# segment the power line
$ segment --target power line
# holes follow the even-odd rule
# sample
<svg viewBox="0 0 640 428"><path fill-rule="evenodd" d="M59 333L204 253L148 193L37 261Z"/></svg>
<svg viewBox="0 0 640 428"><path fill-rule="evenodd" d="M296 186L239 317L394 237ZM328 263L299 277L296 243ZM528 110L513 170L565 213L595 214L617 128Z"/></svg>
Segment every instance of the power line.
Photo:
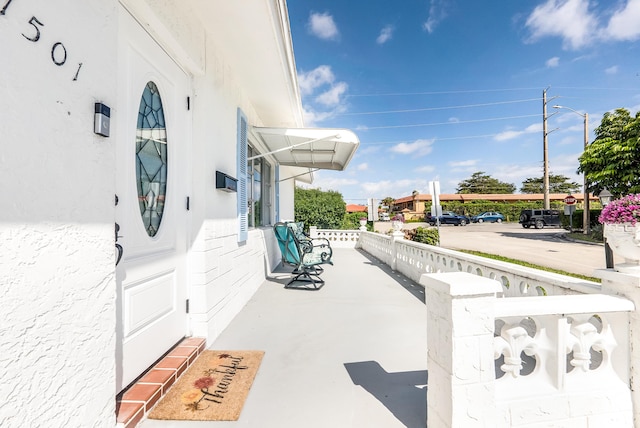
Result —
<svg viewBox="0 0 640 428"><path fill-rule="evenodd" d="M463 121L446 122L434 123L419 124L401 125L381 126L375 127L366 127L363 131L367 130L384 129L406 128L417 127L447 125L467 123L475 123L493 121L503 120L507 120L531 117L537 117L542 116L539 114L533 114L529 115L526 115L497 118L479 119Z"/></svg>
<svg viewBox="0 0 640 428"><path fill-rule="evenodd" d="M473 90L443 91L408 92L406 93L386 93L354 94L347 94L346 97L368 97L399 96L422 95L433 95L477 93L502 92L534 90L540 90L540 87L535 87L531 88L509 88L495 89ZM614 88L592 87L581 87L559 86L554 86L554 89L585 90L618 90L622 91L637 90L639 89L637 87L629 88Z"/></svg>
<svg viewBox="0 0 640 428"><path fill-rule="evenodd" d="M542 98L535 98L533 99L515 100L498 102L457 106L438 107L414 109L398 110L387 111L367 112L339 113L335 114L335 116L343 116L366 115L382 114L399 113L404 113L426 111L432 111L467 108L482 107L518 103L536 101L540 101Z"/></svg>
<svg viewBox="0 0 640 428"><path fill-rule="evenodd" d="M434 138L429 138L430 140L439 141L450 140L473 139L479 138L494 137L501 134L489 134L470 136L449 137L441 138L436 137ZM397 140L399 141L375 142L362 142L360 143L367 146L371 145L394 144L402 143L408 140ZM411 139L414 140L416 139Z"/></svg>
<svg viewBox="0 0 640 428"><path fill-rule="evenodd" d="M516 91L527 90L538 90L541 88L537 87L538 88L515 88L497 89L475 90L442 91L415 92L405 93L393 93L371 94L350 94L346 97L364 97L387 96L397 96L420 95L427 95L450 94L479 93L498 92Z"/></svg>

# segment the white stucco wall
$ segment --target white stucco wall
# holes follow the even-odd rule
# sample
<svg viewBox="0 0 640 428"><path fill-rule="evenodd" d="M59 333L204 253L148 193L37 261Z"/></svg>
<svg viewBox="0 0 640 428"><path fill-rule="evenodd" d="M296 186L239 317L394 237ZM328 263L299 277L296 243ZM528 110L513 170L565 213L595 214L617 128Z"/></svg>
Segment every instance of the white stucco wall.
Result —
<svg viewBox="0 0 640 428"><path fill-rule="evenodd" d="M116 2L106 0L11 2L0 20L0 66L2 78L0 85L0 194L2 198L0 213L0 306L3 310L0 331L0 427L46 426L115 426L114 374L115 350L114 209L114 140L93 135L94 102L99 100L114 107L116 88ZM39 29L41 37L33 43L24 36L35 39Z"/></svg>
<svg viewBox="0 0 640 428"><path fill-rule="evenodd" d="M189 267L191 280L189 289L191 334L205 337L212 342L246 303L264 280L266 275L279 261L276 244L271 238L271 227L252 229L246 242L238 243L237 194L215 189L215 171L221 171L237 179L237 109L241 108L251 126L268 126L274 124L264 123L240 72L236 69L238 62L227 59L229 47L224 45L226 33L212 25L205 26L207 19L197 14L187 15L182 4L161 0L147 1L143 20L160 24L165 30L154 29L151 33L178 35L165 43L170 51L178 52L175 60L187 69L193 64L199 65L190 70L193 76L193 152L191 168L192 181ZM280 201L287 216L293 216L293 180L287 180L280 185ZM250 131L248 140L262 152L268 151ZM271 166L273 180L276 162L272 157L266 157ZM246 55L251 56L251 46L243 46ZM275 207L272 207L271 219L275 219ZM150 19L149 10L154 14Z"/></svg>
<svg viewBox="0 0 640 428"><path fill-rule="evenodd" d="M57 2L12 2L0 18L0 67L3 77L0 87L0 193L3 197L0 216L0 261L3 317L0 326L0 395L0 426L115 426L115 381L117 317L114 245L115 139L118 123L112 119L111 138L93 134L94 103L100 101L117 109L117 47L118 33L117 10L122 2L181 67L192 76L192 148L189 175L192 191L188 231L190 334L214 340L249 299L279 259L270 227L253 229L245 243L238 243L237 195L214 189L216 169L236 177L236 110L240 106L253 126L275 125L263 122L250 92L220 48L226 36L202 25L193 4L161 0L61 0ZM282 216L293 216L293 179L281 183ZM25 37L34 38L39 30L40 39L34 43ZM268 157L273 173L276 161ZM33 16L44 25L29 21Z"/></svg>

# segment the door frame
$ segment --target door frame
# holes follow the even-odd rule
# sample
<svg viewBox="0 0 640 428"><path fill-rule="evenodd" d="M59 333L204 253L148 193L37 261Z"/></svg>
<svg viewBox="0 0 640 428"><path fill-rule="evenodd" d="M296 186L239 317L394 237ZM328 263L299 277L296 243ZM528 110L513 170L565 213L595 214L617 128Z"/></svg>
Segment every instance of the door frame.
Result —
<svg viewBox="0 0 640 428"><path fill-rule="evenodd" d="M121 62L118 66L119 78L118 108L116 112L116 150L117 171L124 170L124 174L116 173L116 191L125 193L118 196L121 205L124 198L137 194L135 179L135 163L134 156L127 157L127 144L134 141L135 135L128 135L131 127L133 105L137 107L143 87L132 88L127 86L138 80L155 81L153 77L163 75L161 79L175 84L185 89L183 105L177 95L169 100L162 98L168 125L177 116L166 111L185 107L178 117L188 119L181 122L180 129L174 132L167 129L167 139L172 148L168 148L167 200L172 199L173 209L164 212L161 226L154 238L145 237L157 242L150 255L141 248L126 244L127 237L118 238L124 242L124 254L119 267L115 268L117 289L116 316L116 382L118 392L125 388L135 377L123 377L124 357L124 349L127 342L125 328L123 276L126 272L126 264L177 252L175 262L178 267L177 282L180 297L188 301L190 292L190 280L189 248L191 229L191 216L186 204L186 198L192 192L192 178L190 174L192 163L192 110L187 108L187 97L192 97L193 87L192 75L175 60L134 13L126 7L119 7L119 18L118 57ZM132 66L127 60L132 49L158 73L147 71L135 77L131 74ZM124 218L130 220L139 215L138 204L125 203L119 212L116 206L115 215L116 220ZM178 83L162 73L161 67L168 60L185 76ZM175 312L184 310L184 337L190 334L190 317L187 312L186 303L175 300ZM143 55L137 47L150 42L158 47L164 57L159 61L156 53ZM144 230L141 220L139 225L131 224L127 230L120 229L120 234L139 235ZM148 359L135 376L139 375L156 361ZM167 273L156 269L147 278L151 280ZM155 350L157 359L172 347L165 344L162 350ZM176 163L171 161L171 153L179 150L181 159ZM145 34L146 40L128 42L136 34ZM172 222L176 230L167 230L167 225ZM176 104L167 109L167 103L172 102Z"/></svg>

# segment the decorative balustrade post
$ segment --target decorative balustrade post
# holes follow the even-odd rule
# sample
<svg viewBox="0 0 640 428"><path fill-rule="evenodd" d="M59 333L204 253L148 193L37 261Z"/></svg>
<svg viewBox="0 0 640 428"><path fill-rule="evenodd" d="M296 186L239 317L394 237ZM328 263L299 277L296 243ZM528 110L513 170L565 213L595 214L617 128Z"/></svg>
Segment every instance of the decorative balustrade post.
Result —
<svg viewBox="0 0 640 428"><path fill-rule="evenodd" d="M317 238L318 236L317 230L317 226L310 226L309 229L309 236L313 239Z"/></svg>
<svg viewBox="0 0 640 428"><path fill-rule="evenodd" d="M391 261L390 265L391 269L395 271L397 267L398 248L398 244L404 237L404 233L399 230L394 230L392 233L392 238L391 249L392 247Z"/></svg>
<svg viewBox="0 0 640 428"><path fill-rule="evenodd" d="M601 289L603 293L621 295L626 297L632 301L635 306L635 311L630 312L629 326L630 342L629 370L630 384L632 397L634 425L636 427L640 427L640 275L621 272L612 269L596 269L593 274L602 279Z"/></svg>
<svg viewBox="0 0 640 428"><path fill-rule="evenodd" d="M497 424L495 399L494 332L496 294L502 292L502 287L498 281L463 272L423 274L419 282L425 287L427 312L428 370L427 422L429 427L493 427Z"/></svg>

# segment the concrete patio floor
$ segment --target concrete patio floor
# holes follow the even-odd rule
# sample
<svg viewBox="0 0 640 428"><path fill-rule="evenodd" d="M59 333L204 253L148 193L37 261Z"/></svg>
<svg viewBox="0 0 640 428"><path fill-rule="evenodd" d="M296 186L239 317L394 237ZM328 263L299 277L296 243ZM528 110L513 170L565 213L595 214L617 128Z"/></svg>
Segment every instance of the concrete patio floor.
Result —
<svg viewBox="0 0 640 428"><path fill-rule="evenodd" d="M334 266L325 265L325 286L318 291L292 290L282 288L289 278L290 268L278 268L257 292L210 348L220 350L264 350L265 355L238 422L202 422L145 420L138 426L145 428L255 427L260 428L392 428L397 427L422 428L426 426L427 343L426 332L426 313L423 288L390 269L366 253L351 249L334 249Z"/></svg>

